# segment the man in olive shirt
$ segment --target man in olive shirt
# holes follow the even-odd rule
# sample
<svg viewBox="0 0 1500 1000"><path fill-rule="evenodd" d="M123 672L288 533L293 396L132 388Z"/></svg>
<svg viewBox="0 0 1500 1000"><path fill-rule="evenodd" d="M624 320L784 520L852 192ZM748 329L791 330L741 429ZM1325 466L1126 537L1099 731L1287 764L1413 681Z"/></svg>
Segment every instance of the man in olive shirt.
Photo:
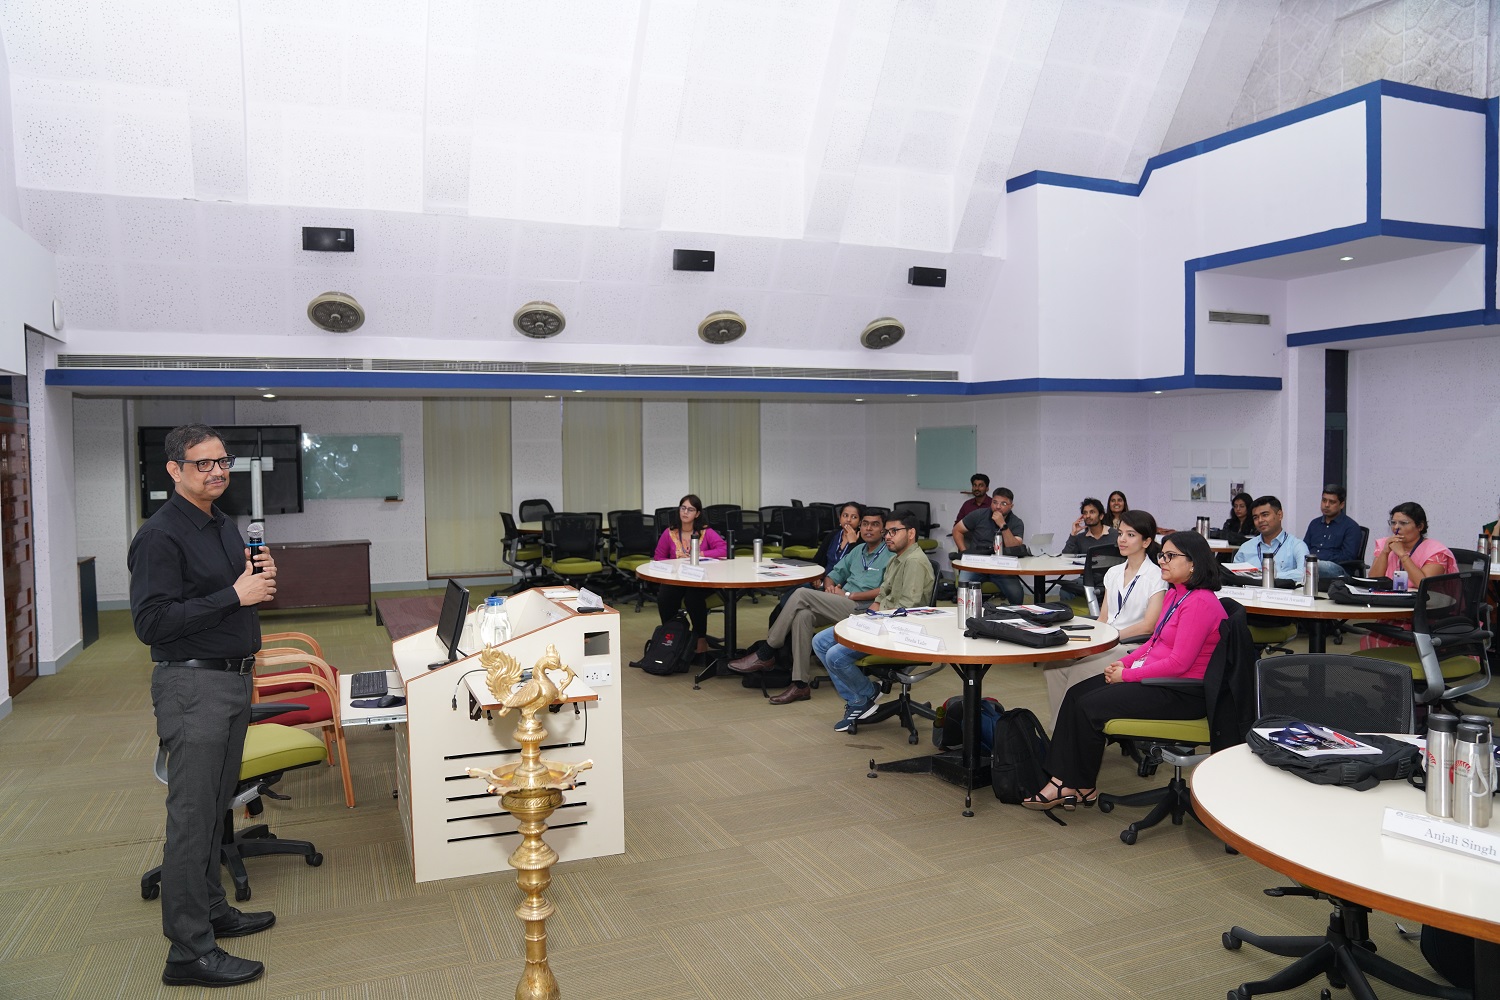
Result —
<svg viewBox="0 0 1500 1000"><path fill-rule="evenodd" d="M906 513L887 518L885 529L885 543L894 556L886 568L880 590L870 610L886 610L926 606L930 602L934 578L933 568L926 555L917 544L918 520L914 514ZM880 690L855 664L866 655L838 643L832 627L817 634L812 643L814 651L826 668L835 687L846 701L846 710L835 726L835 731L846 732L852 724L874 713L877 707Z"/></svg>
<svg viewBox="0 0 1500 1000"><path fill-rule="evenodd" d="M253 934L273 926L276 917L271 912L243 913L228 905L220 879L220 843L239 774L251 703L251 671L262 640L256 605L275 597L275 564L264 548L252 558L234 522L213 503L227 490L233 460L214 428L198 424L175 428L166 436L167 468L176 489L138 531L128 551L131 613L137 638L149 645L155 667L150 684L158 735L168 754L167 818L161 882L162 930L171 943L162 979L166 985L227 986L253 981L265 971L262 962L235 957L218 948L217 939Z"/></svg>

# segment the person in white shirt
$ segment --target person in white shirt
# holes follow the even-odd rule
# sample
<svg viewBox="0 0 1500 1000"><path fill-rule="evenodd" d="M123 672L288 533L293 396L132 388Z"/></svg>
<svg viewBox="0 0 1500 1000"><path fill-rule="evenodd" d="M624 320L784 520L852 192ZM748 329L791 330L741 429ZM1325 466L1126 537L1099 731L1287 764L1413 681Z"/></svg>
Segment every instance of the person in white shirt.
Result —
<svg viewBox="0 0 1500 1000"><path fill-rule="evenodd" d="M1235 554L1234 561L1260 567L1263 555L1273 555L1276 579L1301 581L1308 549L1302 540L1283 530L1283 507L1277 496L1265 495L1254 500L1251 509L1252 517L1259 535L1245 542Z"/></svg>
<svg viewBox="0 0 1500 1000"><path fill-rule="evenodd" d="M1156 519L1143 510L1131 509L1124 512L1118 530L1117 548L1126 561L1107 570L1104 579L1105 595L1100 615L1120 632L1122 644L1132 638L1143 639L1149 636L1161 615L1166 585L1151 551L1157 531ZM1082 680L1104 673L1107 666L1119 657L1117 649L1089 657L1046 666L1045 674L1052 717L1054 721L1067 690Z"/></svg>

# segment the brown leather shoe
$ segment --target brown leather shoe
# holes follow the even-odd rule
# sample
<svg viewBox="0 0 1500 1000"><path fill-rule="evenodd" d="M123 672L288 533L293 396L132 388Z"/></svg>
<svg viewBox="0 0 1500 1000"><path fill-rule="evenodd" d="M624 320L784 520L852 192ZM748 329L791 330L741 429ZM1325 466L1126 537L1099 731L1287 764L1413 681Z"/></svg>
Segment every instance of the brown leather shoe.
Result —
<svg viewBox="0 0 1500 1000"><path fill-rule="evenodd" d="M785 690L769 698L769 703L775 705L783 705L798 701L810 700L810 686L793 684Z"/></svg>
<svg viewBox="0 0 1500 1000"><path fill-rule="evenodd" d="M751 674L767 669L775 663L774 659L761 659L757 653L752 651L744 656L729 662L727 667L732 671L742 674Z"/></svg>

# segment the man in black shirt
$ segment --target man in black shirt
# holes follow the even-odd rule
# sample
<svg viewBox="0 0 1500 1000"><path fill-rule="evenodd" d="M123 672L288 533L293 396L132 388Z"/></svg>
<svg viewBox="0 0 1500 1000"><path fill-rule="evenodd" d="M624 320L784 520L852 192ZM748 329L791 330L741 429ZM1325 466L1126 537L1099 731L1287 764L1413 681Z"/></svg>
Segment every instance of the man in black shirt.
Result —
<svg viewBox="0 0 1500 1000"><path fill-rule="evenodd" d="M196 424L176 428L166 436L167 470L177 485L168 500L138 531L129 549L131 611L137 637L150 646L153 661L152 696L159 736L168 753L167 822L161 885L163 932L171 943L162 979L168 985L228 986L255 980L265 971L262 963L233 957L217 947L216 939L256 933L274 924L274 913L242 913L228 905L220 880L220 846L225 819L237 782L250 714L252 664L262 641L256 605L274 598L276 566L264 549L252 560L235 523L213 504L226 491L232 458L214 429Z"/></svg>

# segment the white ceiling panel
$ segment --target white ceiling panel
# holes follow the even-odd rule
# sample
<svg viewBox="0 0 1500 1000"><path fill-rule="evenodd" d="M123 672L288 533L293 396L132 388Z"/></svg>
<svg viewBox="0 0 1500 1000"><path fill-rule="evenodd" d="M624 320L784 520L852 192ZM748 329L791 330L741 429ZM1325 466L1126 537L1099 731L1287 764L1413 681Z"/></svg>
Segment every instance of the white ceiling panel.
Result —
<svg viewBox="0 0 1500 1000"><path fill-rule="evenodd" d="M516 343L509 316L527 297L566 301L571 343L694 344L696 323L715 308L738 308L752 324L746 344L847 351L866 322L891 311L908 323L908 354L964 353L973 343L1004 244L1004 180L1035 168L1133 181L1153 153L1223 131L1235 106L1261 107L1245 80L1264 51L1282 52L1309 81L1325 63L1330 17L1270 0L575 0L565 3L402 0L0 0L0 29L9 63L16 169L28 231L56 253L74 328L308 336L305 302L320 291L347 290L366 305L368 335ZM300 250L301 225L353 226L355 254L310 254ZM671 248L716 249L719 269L706 275L671 271ZM948 289L908 287L904 270L914 262L949 267Z"/></svg>

